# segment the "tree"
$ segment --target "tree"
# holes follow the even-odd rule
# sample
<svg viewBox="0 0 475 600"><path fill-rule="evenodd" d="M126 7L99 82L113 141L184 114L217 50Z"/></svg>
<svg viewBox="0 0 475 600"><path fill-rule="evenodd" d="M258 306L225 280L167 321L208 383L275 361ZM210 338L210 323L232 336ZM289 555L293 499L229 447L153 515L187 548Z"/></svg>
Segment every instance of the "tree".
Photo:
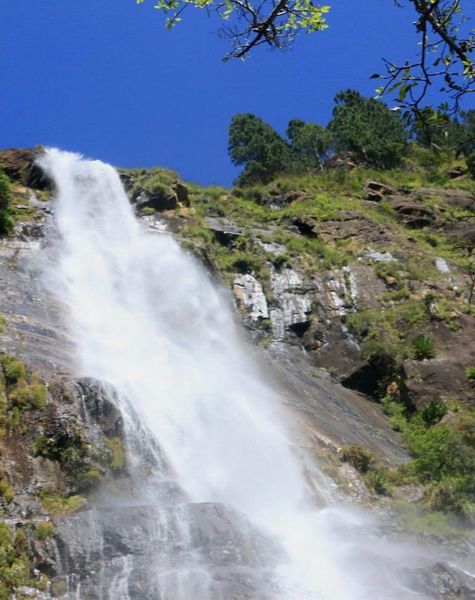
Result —
<svg viewBox="0 0 475 600"><path fill-rule="evenodd" d="M333 111L333 118L328 127L334 138L336 149L351 152L357 160L361 160L377 168L392 168L401 163L406 147L407 133L403 124L397 113L388 109L386 105L378 100L365 98L355 90L347 90L338 93L335 99L336 105Z"/></svg>
<svg viewBox="0 0 475 600"><path fill-rule="evenodd" d="M166 26L169 30L180 21L185 10L191 6L197 8L205 9L209 14L214 13L222 20L223 26L220 32L222 36L230 40L232 49L224 59L233 57L245 58L254 47L264 44L274 48L282 48L289 47L298 33L304 31L308 33L325 30L327 26L325 16L330 9L328 5L317 5L311 0L259 0L254 3L250 0L158 0L155 7L167 15ZM143 4L146 0L136 0L137 4Z"/></svg>
<svg viewBox="0 0 475 600"><path fill-rule="evenodd" d="M385 59L386 74L374 74L373 78L381 78L384 82L378 89L379 95L389 95L396 91L398 103L409 109L405 116L417 114L431 85L441 81L441 90L451 100L451 112L458 112L460 98L475 91L475 69L473 60L475 51L475 30L469 28L468 11L462 8L474 0L392 0L396 6L409 5L412 9L411 19L419 37L417 57L397 63ZM220 31L221 35L230 41L231 49L225 59L233 57L244 58L257 46L264 44L271 48L288 48L300 32L311 33L327 29L326 16L330 9L328 5L314 4L313 0L158 0L154 7L167 15L166 24L168 29L180 22L186 9L190 7L204 9L210 14L217 15L223 25ZM135 0L140 5L146 0Z"/></svg>
<svg viewBox="0 0 475 600"><path fill-rule="evenodd" d="M452 152L457 156L463 155L468 156L475 151L475 110L462 111L455 117L442 110L435 110L430 107L425 107L419 111L414 117L412 125L412 132L417 143L423 146L447 152Z"/></svg>
<svg viewBox="0 0 475 600"><path fill-rule="evenodd" d="M237 180L238 185L247 185L259 182L267 183L278 173L289 169L292 160L291 149L285 140L269 125L253 114L237 114L232 119L229 131L229 154L233 163L237 165L245 165L244 170Z"/></svg>
<svg viewBox="0 0 475 600"><path fill-rule="evenodd" d="M475 49L475 29L470 29L468 11L463 9L471 0L409 0L409 4L414 8L416 18L414 24L419 37L417 58L399 63L386 60L386 75L374 74L373 78L382 78L387 81L377 90L381 95L396 92L398 102L410 110L405 114L409 119L415 115L421 118L421 105L433 83L441 85L440 91L450 100L447 109L452 115L458 112L461 98L475 91L475 66L473 60ZM397 6L403 5L403 0L393 0Z"/></svg>
<svg viewBox="0 0 475 600"><path fill-rule="evenodd" d="M318 168L322 169L322 163L327 156L331 148L332 138L331 134L326 128L314 123L294 119L289 122L286 134L291 144L295 159L300 170L310 171Z"/></svg>

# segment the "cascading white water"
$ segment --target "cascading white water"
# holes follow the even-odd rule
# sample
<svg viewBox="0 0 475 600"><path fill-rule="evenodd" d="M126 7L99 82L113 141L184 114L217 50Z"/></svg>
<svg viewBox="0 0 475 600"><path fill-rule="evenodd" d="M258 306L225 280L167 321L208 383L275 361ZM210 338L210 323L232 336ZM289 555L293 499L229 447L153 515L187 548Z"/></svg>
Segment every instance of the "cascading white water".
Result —
<svg viewBox="0 0 475 600"><path fill-rule="evenodd" d="M277 540L287 557L275 571L283 599L365 600L392 597L391 586L398 588L385 562L367 555L374 541L358 537L371 526L358 515L332 507L316 507L309 498L300 464L293 452L280 413L277 393L264 381L235 330L231 311L202 268L180 248L170 235L147 232L135 218L117 173L111 166L57 150L48 150L40 164L55 180L57 188L56 222L60 235L58 263L55 267L55 292L69 310L71 335L77 345L78 373L107 382L132 405L137 416L158 443L177 482L191 502L219 502L231 506ZM405 588L405 599L414 596Z"/></svg>

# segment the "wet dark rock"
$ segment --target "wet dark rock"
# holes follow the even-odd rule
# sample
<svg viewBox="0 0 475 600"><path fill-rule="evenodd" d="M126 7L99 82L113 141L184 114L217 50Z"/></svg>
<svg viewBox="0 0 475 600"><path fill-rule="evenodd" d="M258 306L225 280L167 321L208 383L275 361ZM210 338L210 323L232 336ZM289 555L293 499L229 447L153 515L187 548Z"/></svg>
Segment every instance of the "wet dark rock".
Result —
<svg viewBox="0 0 475 600"><path fill-rule="evenodd" d="M66 572L86 598L100 598L100 587L106 583L110 588L124 576L123 584L130 597L136 600L177 593L179 584L186 586L190 598L202 599L210 582L215 589L211 598L272 598L264 594L270 592L269 577L266 583L265 570L273 567L280 554L274 543L233 510L220 504L204 503L200 504L183 504L160 509L152 506L109 507L58 520L56 534ZM191 571L192 577L188 580L185 574Z"/></svg>
<svg viewBox="0 0 475 600"><path fill-rule="evenodd" d="M102 382L89 378L84 378L77 381L87 412L90 416L100 427L105 434L111 436L120 436L123 432L123 421L121 413L115 405L111 402L110 397L113 392L106 387Z"/></svg>
<svg viewBox="0 0 475 600"><path fill-rule="evenodd" d="M462 600L475 600L475 580L467 574L460 570L445 563L438 563L432 567L426 568L414 569L407 573L411 588L432 598L438 598L448 600L455 598Z"/></svg>

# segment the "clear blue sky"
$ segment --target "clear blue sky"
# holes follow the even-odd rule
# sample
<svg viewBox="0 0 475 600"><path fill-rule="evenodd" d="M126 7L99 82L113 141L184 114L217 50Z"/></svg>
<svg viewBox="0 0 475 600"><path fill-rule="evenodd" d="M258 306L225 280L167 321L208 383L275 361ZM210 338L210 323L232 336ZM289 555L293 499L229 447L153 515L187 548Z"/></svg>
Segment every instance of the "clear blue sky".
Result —
<svg viewBox="0 0 475 600"><path fill-rule="evenodd" d="M410 12L396 8L391 0L333 0L329 31L300 37L292 51L284 53L259 49L246 61L220 62L228 46L214 32L216 24L197 9L190 12L173 32L164 31L162 17L152 7L153 1L138 7L133 0L2 0L0 20L0 147L26 147L43 144L81 152L89 156L127 167L160 165L177 169L184 178L204 184L216 183L228 185L237 174L227 155L227 130L232 114L251 111L283 132L290 117L326 123L330 117L334 95L339 90L350 86L370 95L376 85L367 76L381 70L381 56L395 59L410 56L414 49Z"/></svg>

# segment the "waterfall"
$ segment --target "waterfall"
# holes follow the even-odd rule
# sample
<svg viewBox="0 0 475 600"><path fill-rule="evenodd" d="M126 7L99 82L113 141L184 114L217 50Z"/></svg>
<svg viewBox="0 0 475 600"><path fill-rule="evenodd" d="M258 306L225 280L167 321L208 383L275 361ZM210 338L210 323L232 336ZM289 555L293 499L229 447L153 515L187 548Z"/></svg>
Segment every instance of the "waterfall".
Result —
<svg viewBox="0 0 475 600"><path fill-rule="evenodd" d="M277 392L261 372L241 337L225 297L194 258L186 254L170 234L147 231L134 215L118 175L111 166L70 153L51 149L41 158L41 165L55 181L57 192L55 216L58 233L57 260L49 284L67 309L69 330L76 347L77 374L102 381L113 390L114 401L120 405L128 432L140 430L161 456L155 462L155 481L146 502L163 516L173 502L162 487L173 482L180 491L180 509L172 513L186 539L193 508L205 502L224 506L255 529L256 536L268 536L271 557L262 572L271 573L271 591L254 597L290 600L361 600L402 597L423 597L398 588L394 568L381 540L375 552L376 535L367 516L333 505L319 506L307 488L303 468L292 446ZM166 591L167 573L157 564L158 598L182 598L186 600L213 598L213 553L201 560L192 593L182 581L173 594ZM130 565L125 558L123 575L117 577L109 597L113 599L135 597L126 588Z"/></svg>

